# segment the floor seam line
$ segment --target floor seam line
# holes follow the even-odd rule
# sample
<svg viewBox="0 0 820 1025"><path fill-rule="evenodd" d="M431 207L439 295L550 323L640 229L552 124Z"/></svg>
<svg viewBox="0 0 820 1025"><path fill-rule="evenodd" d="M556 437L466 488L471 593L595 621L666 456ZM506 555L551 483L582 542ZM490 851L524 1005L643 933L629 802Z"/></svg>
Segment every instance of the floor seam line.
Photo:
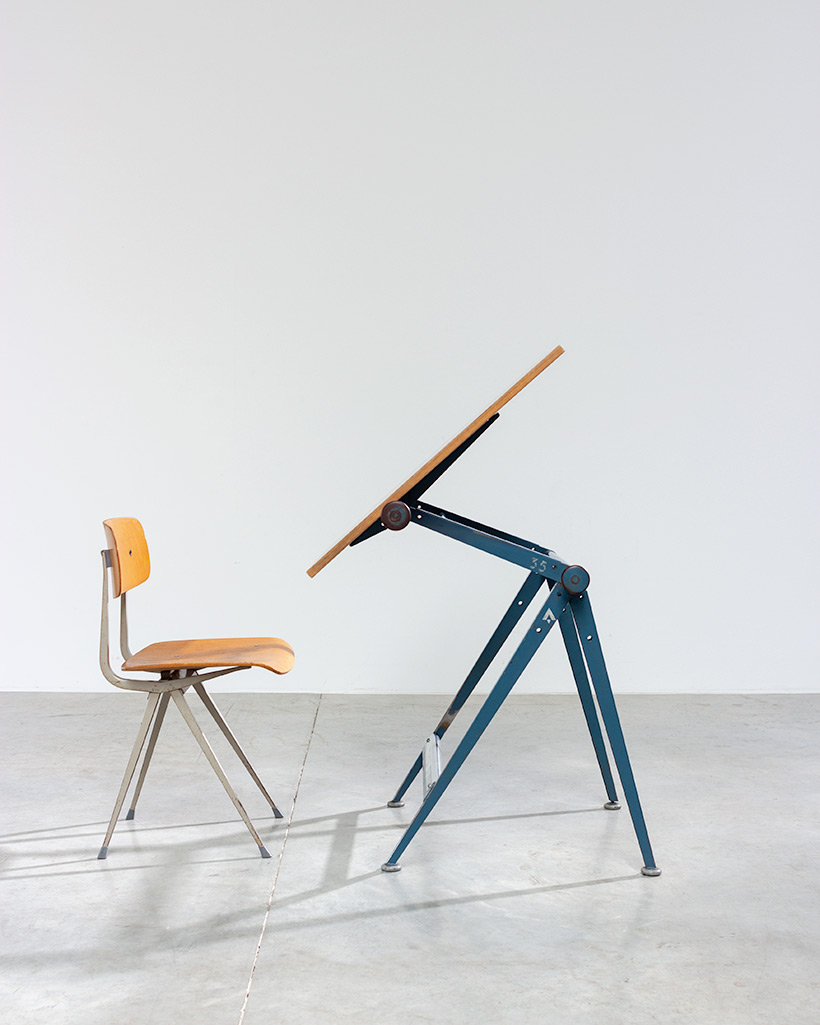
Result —
<svg viewBox="0 0 820 1025"><path fill-rule="evenodd" d="M289 836L302 779L315 730L323 695L320 694L317 704L302 764L300 768L282 843L280 849L274 876L250 973L243 1002L238 1021L238 1025L243 1025L250 994L259 957L270 914L286 846Z"/></svg>

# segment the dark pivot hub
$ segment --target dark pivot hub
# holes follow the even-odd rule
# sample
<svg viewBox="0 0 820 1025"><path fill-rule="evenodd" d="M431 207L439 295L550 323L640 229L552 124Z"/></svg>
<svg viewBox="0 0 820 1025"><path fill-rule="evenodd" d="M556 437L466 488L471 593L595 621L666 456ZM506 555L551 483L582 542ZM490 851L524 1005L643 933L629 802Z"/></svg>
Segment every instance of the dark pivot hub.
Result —
<svg viewBox="0 0 820 1025"><path fill-rule="evenodd" d="M390 530L396 531L404 529L410 523L411 515L411 511L409 507L405 502L399 501L391 501L384 506L381 513L381 521L384 527Z"/></svg>

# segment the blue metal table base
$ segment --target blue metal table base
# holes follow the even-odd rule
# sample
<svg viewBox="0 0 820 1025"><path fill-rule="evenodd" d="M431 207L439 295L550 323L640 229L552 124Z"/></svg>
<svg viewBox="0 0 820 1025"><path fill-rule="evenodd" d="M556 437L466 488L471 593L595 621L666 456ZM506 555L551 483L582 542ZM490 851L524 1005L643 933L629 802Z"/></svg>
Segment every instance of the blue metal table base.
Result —
<svg viewBox="0 0 820 1025"><path fill-rule="evenodd" d="M392 517L406 525L414 522L528 569L528 576L431 736L440 740L544 584L549 584L549 594L475 718L443 769L425 793L421 806L382 869L388 873L400 870L399 859L451 782L555 623L559 624L607 796L606 809L620 808L598 714L602 719L644 862L642 873L649 876L661 875L654 859L588 595L589 576L582 567L565 563L549 549L419 501L411 505L402 503L401 516ZM405 793L423 767L423 755L418 756L388 806L402 806Z"/></svg>

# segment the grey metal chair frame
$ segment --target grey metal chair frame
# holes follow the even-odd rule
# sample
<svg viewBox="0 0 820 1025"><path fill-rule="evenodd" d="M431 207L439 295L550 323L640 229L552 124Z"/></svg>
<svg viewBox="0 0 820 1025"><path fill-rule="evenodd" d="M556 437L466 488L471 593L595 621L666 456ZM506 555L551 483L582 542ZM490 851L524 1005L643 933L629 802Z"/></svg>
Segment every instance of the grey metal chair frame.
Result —
<svg viewBox="0 0 820 1025"><path fill-rule="evenodd" d="M251 667L235 666L204 673L198 670L184 669L162 671L156 680L135 679L122 676L113 670L110 660L109 601L108 573L112 566L111 549L101 551L103 575L99 662L104 677L113 685L122 689L148 693L147 704L124 774L104 840L97 857L101 860L106 858L115 827L150 730L150 736L126 818L132 820L170 700L174 701L182 716L253 838L263 858L270 858L270 854L244 808L184 696L185 691L192 686L270 806L276 819L282 819L282 814L270 796L230 728L204 687L204 682ZM126 592L120 594L120 618L119 644L123 659L126 663L133 655L129 647Z"/></svg>

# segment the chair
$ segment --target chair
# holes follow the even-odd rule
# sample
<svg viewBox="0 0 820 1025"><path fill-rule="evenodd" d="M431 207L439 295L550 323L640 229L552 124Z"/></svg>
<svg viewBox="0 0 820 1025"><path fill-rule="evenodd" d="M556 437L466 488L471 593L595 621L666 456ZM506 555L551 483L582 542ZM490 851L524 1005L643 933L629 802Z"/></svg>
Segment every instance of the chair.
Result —
<svg viewBox="0 0 820 1025"><path fill-rule="evenodd" d="M115 826L147 737L151 733L129 810L125 819L132 819L169 702L173 700L252 836L264 859L270 855L234 790L185 699L184 692L192 687L250 774L277 818L282 816L224 719L205 690L204 681L255 666L266 668L277 674L287 673L294 664L294 652L284 640L269 637L172 641L152 644L133 654L129 650L126 598L127 592L145 581L150 573L149 553L141 523L133 518L105 519L104 526L108 548L102 551L103 577L100 647L100 664L104 677L116 687L148 693L147 704L127 766L98 859L105 859ZM109 658L109 568L112 576L113 598L120 598L120 647L124 661L122 670L160 674L156 680L127 678L114 673Z"/></svg>

